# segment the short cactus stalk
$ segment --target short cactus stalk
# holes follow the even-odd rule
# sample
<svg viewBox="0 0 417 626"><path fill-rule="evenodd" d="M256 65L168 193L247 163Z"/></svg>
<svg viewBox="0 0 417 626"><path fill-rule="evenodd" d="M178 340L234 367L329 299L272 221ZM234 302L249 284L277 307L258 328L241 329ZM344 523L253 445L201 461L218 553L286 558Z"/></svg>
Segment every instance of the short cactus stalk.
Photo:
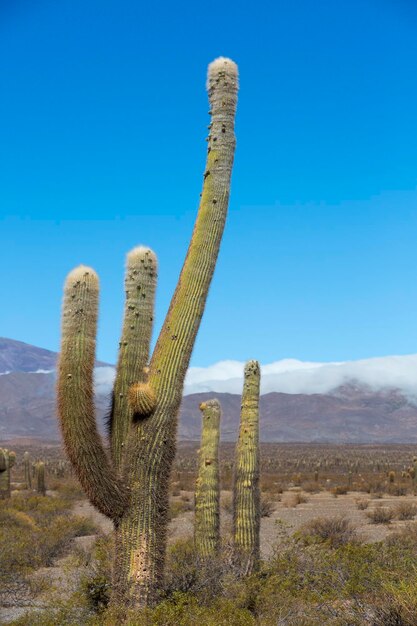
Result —
<svg viewBox="0 0 417 626"><path fill-rule="evenodd" d="M46 495L45 472L45 466L44 462L40 461L36 464L36 490L38 494L44 496Z"/></svg>
<svg viewBox="0 0 417 626"><path fill-rule="evenodd" d="M226 218L235 143L234 122L237 97L237 67L231 60L222 58L209 65L208 88L212 117L208 142L208 153L200 205L190 245L171 304L152 355L150 351L157 266L155 254L148 248L138 247L128 255L126 275L126 302L109 425L110 457L97 430L93 397L93 377L99 290L98 278L93 269L83 266L72 271L66 281L64 297L61 350L58 379L58 406L63 437L68 456L84 489L95 506L113 520L115 528L115 552L112 587L112 603L135 607L150 605L157 600L163 578L168 518L168 487L176 445L177 419L185 376L204 309L217 258Z"/></svg>
<svg viewBox="0 0 417 626"><path fill-rule="evenodd" d="M260 552L260 490L259 481L260 475L259 430L260 367L258 361L249 361L245 367L239 433L235 457L233 501L233 543L240 570L243 574L250 574L258 567Z"/></svg>
<svg viewBox="0 0 417 626"><path fill-rule="evenodd" d="M16 457L15 453L6 449L0 449L0 499L5 499L10 498L11 494L11 468L15 465Z"/></svg>
<svg viewBox="0 0 417 626"><path fill-rule="evenodd" d="M32 488L32 480L31 471L30 456L27 450L24 454L24 478L25 488L29 490L30 489Z"/></svg>
<svg viewBox="0 0 417 626"><path fill-rule="evenodd" d="M202 413L202 424L201 443L199 453L199 463L195 494L195 511L194 534L195 547L198 554L203 558L214 556L218 553L220 545L220 495L219 472L219 448L221 408L218 400L214 399L203 403L199 406Z"/></svg>

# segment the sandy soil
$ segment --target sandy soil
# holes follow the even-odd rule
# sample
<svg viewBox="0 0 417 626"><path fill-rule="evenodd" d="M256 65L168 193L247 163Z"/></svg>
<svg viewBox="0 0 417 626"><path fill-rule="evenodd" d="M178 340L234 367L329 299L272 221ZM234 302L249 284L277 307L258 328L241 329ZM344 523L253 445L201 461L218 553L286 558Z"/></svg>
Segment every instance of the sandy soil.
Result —
<svg viewBox="0 0 417 626"><path fill-rule="evenodd" d="M306 522L317 517L327 517L342 516L348 518L356 528L361 539L365 542L374 542L382 540L395 530L408 523L394 520L389 524L370 524L366 513L377 506L386 506L394 508L401 502L412 502L417 505L417 496L388 496L381 498L372 498L366 494L353 492L335 497L330 492L322 492L315 494L302 494L307 498L307 502L292 506L294 491L283 492L281 501L275 503L275 509L270 517L261 518L261 551L264 559L271 555L274 546L283 535L290 535ZM188 511L179 515L170 522L168 535L170 544L181 538L193 537L193 512ZM112 523L95 509L89 502L84 501L76 504L73 512L79 515L90 516L102 530L106 534L112 530ZM222 532L230 532L231 524L231 515L222 510L221 516ZM357 510L357 500L369 500L368 510ZM231 496L230 492L222 492L222 498ZM192 497L191 492L182 492L182 496Z"/></svg>
<svg viewBox="0 0 417 626"><path fill-rule="evenodd" d="M395 530L408 522L394 521L387 525L381 524L370 524L366 512L378 506L386 506L394 508L401 502L412 502L417 505L417 496L389 496L374 499L363 493L352 493L335 497L327 491L314 494L302 494L307 498L306 502L293 506L295 491L283 492L281 500L274 503L274 510L270 516L261 519L261 551L263 558L268 558L273 552L274 547L286 536L290 535L306 522L317 517L326 517L342 516L350 519L364 542L374 542L382 540ZM48 579L55 589L55 593L66 592L71 585L71 581L66 564L71 555L57 560L52 567L44 568L36 572L35 576ZM169 525L169 544L179 539L193 537L193 511L186 511L173 519ZM74 514L92 518L104 534L112 532L112 522L98 511L87 501L78 501L73 508ZM5 624L22 614L28 609L28 603L22 606L10 608L0 607L0 623ZM74 549L83 550L88 554L96 539L96 535L76 538L73 543ZM222 509L221 516L222 535L230 533L231 527L231 515ZM367 510L357 510L357 500L369 500L369 505ZM177 500L187 497L191 502L194 495L190 492L181 492L181 496L172 499ZM231 498L230 492L222 492L222 499ZM36 602L30 605L36 607Z"/></svg>

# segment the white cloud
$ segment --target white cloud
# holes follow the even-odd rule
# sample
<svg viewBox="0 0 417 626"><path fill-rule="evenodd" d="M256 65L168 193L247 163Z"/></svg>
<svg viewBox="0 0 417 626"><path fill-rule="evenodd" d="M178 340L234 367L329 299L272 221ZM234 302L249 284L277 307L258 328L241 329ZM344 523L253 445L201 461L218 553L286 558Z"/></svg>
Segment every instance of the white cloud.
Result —
<svg viewBox="0 0 417 626"><path fill-rule="evenodd" d="M109 395L112 391L115 375L115 368L110 366L106 366L104 367L96 367L94 373L94 385L95 393L99 395Z"/></svg>
<svg viewBox="0 0 417 626"><path fill-rule="evenodd" d="M417 398L417 355L405 355L374 358L355 361L322 363L297 361L293 359L286 359L262 366L261 393L278 392L294 394L301 393L306 394L327 393L346 383L355 382L368 386L375 390L390 388L399 389L412 398ZM244 363L236 361L223 361L206 368L189 368L185 383L185 394L210 391L217 392L241 393Z"/></svg>
<svg viewBox="0 0 417 626"><path fill-rule="evenodd" d="M413 355L380 357L354 361L321 363L317 362L305 362L292 359L285 359L261 366L262 375L261 382L261 393L280 392L292 394L303 393L303 394L328 393L347 383L357 383L368 386L374 390L392 388L401 390L406 396L415 401L417 400L417 354ZM241 394L243 377L244 362L228 360L206 367L193 367L188 370L185 382L185 395L204 392L219 392ZM95 368L95 391L100 395L107 395L111 392L115 375L115 369L109 366Z"/></svg>
<svg viewBox="0 0 417 626"><path fill-rule="evenodd" d="M52 370L39 369L34 371L23 372L21 373L34 374L47 374L52 373L56 370L50 369ZM8 371L2 372L0 372L0 376L5 375L12 374L10 373L15 373L15 371L9 370Z"/></svg>

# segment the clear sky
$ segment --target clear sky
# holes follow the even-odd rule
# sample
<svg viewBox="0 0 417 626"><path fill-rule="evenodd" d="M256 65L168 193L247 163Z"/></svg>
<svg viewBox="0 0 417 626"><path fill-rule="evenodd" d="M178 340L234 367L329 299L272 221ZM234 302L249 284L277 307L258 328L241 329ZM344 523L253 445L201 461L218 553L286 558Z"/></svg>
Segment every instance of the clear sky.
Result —
<svg viewBox="0 0 417 626"><path fill-rule="evenodd" d="M151 246L159 256L156 332L162 323L188 245L201 189L209 119L205 80L207 64L219 55L230 56L239 64L241 85L236 128L237 146L229 215L219 261L191 364L203 366L224 359L273 361L286 357L308 360L332 361L417 352L417 6L414 0L260 0L256 3L229 0L221 3L113 0L0 0L0 247L1 281L0 335L58 350L62 285L67 272L80 262L93 266L100 275L102 289L98 353L102 360L115 361L123 304L124 253L139 243Z"/></svg>

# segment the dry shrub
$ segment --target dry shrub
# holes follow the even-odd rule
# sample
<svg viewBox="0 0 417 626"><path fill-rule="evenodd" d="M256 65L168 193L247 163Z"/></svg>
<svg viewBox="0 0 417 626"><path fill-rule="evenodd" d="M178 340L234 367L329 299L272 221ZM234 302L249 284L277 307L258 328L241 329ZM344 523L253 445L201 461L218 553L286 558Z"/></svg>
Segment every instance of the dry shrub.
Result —
<svg viewBox="0 0 417 626"><path fill-rule="evenodd" d="M169 512L169 516L171 520L186 512L193 510L193 506L191 502L187 501L182 501L184 500L180 499L176 500L170 502Z"/></svg>
<svg viewBox="0 0 417 626"><path fill-rule="evenodd" d="M356 505L358 510L365 510L368 508L369 504L369 500L364 498L358 498L356 501Z"/></svg>
<svg viewBox="0 0 417 626"><path fill-rule="evenodd" d="M223 495L221 498L221 508L227 513L231 515L233 512L233 503L232 496L230 495Z"/></svg>
<svg viewBox="0 0 417 626"><path fill-rule="evenodd" d="M390 495L397 496L403 496L407 495L408 490L406 486L402 485L394 484L389 484L387 489L387 493Z"/></svg>
<svg viewBox="0 0 417 626"><path fill-rule="evenodd" d="M314 493L318 493L320 492L320 488L317 482L313 481L307 481L302 483L302 488L305 492L313 494Z"/></svg>
<svg viewBox="0 0 417 626"><path fill-rule="evenodd" d="M275 509L275 501L268 496L263 494L261 496L261 501L260 505L261 511L260 510L261 517L270 517L274 511Z"/></svg>
<svg viewBox="0 0 417 626"><path fill-rule="evenodd" d="M269 474L265 473L266 474L261 474L261 478L260 483L262 492L269 492L273 494L282 494L282 493L286 487L282 483L277 481L277 475L273 474Z"/></svg>
<svg viewBox="0 0 417 626"><path fill-rule="evenodd" d="M283 500L283 503L286 508L294 508L300 504L305 503L308 501L307 497L300 492L291 492L287 494L286 495Z"/></svg>
<svg viewBox="0 0 417 626"><path fill-rule="evenodd" d="M376 506L375 508L367 512L366 514L370 521L370 523L377 524L389 524L394 517L394 512L390 507Z"/></svg>
<svg viewBox="0 0 417 626"><path fill-rule="evenodd" d="M401 502L396 505L394 511L395 517L399 520L412 520L417 513L417 507L415 503L409 502Z"/></svg>
<svg viewBox="0 0 417 626"><path fill-rule="evenodd" d="M67 500L74 501L84 499L85 495L79 483L76 479L72 477L67 478L58 480L52 480L49 484L48 488L52 491L56 491L61 496Z"/></svg>
<svg viewBox="0 0 417 626"><path fill-rule="evenodd" d="M340 495L346 495L348 492L348 487L346 486L339 485L334 487L330 490L333 496L336 497Z"/></svg>
<svg viewBox="0 0 417 626"><path fill-rule="evenodd" d="M417 543L417 522L409 522L403 526L397 529L386 539L386 543L390 546L397 546L400 550L404 550L411 549L414 554Z"/></svg>
<svg viewBox="0 0 417 626"><path fill-rule="evenodd" d="M334 548L357 541L357 537L355 528L349 520L343 517L319 517L311 520L302 526L296 534L296 536L308 541L311 539L315 542L320 543L326 543Z"/></svg>

